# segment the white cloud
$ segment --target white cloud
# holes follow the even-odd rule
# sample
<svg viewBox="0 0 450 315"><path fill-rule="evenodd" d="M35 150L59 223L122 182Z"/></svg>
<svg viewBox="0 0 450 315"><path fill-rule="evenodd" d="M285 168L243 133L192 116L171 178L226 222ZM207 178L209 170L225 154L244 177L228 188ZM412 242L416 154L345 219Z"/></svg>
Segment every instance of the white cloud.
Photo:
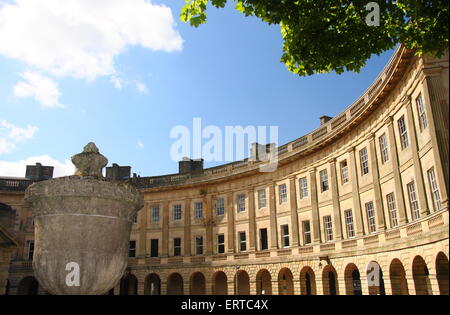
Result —
<svg viewBox="0 0 450 315"><path fill-rule="evenodd" d="M69 1L53 0L13 0L0 3L0 55L19 60L29 65L57 76L67 76L92 80L100 76L116 75L114 59L123 52L129 46L139 46L156 51L181 51L184 42L176 29L171 9L163 5L157 5L145 0L73 0Z"/></svg>
<svg viewBox="0 0 450 315"><path fill-rule="evenodd" d="M124 80L116 76L111 76L111 79L110 79L116 89L121 90L123 86L124 83L126 83Z"/></svg>
<svg viewBox="0 0 450 315"><path fill-rule="evenodd" d="M39 130L37 127L29 125L25 128L21 128L17 127L11 123L3 119L0 122L0 154L6 154L12 152L16 147L16 143L29 139L33 138L35 133Z"/></svg>
<svg viewBox="0 0 450 315"><path fill-rule="evenodd" d="M143 142L142 141L138 141L138 143L137 144L140 149L143 149L145 146Z"/></svg>
<svg viewBox="0 0 450 315"><path fill-rule="evenodd" d="M47 155L42 155L44 156L31 157L27 159L13 162L0 161L0 176L21 177L25 177L26 167L28 165L35 165L36 163L40 163L45 166L54 166L54 177L59 177L73 175L75 170L73 164L67 159L63 162L54 159Z"/></svg>
<svg viewBox="0 0 450 315"><path fill-rule="evenodd" d="M134 82L136 83L136 87L139 92L143 94L147 94L148 93L148 89L146 85L144 83L140 82L136 81L138 82Z"/></svg>
<svg viewBox="0 0 450 315"><path fill-rule="evenodd" d="M12 152L15 148L15 144L6 140L5 138L1 137L0 138L0 154L4 154Z"/></svg>
<svg viewBox="0 0 450 315"><path fill-rule="evenodd" d="M34 134L39 130L37 127L29 125L24 129L25 128L20 128L10 123L5 120L0 120L0 131L3 130L7 130L8 132L6 135L7 137L12 139L17 142L33 138Z"/></svg>
<svg viewBox="0 0 450 315"><path fill-rule="evenodd" d="M26 72L19 75L26 81L21 81L17 83L14 87L13 92L16 97L33 97L37 101L44 107L64 107L59 101L61 94L58 88L58 84L51 79L40 74L35 72Z"/></svg>

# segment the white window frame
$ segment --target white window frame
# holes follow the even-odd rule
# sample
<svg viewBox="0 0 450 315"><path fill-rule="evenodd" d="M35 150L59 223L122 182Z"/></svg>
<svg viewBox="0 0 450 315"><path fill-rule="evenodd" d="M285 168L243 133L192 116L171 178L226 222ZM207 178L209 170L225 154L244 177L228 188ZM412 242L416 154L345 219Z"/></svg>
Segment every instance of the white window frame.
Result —
<svg viewBox="0 0 450 315"><path fill-rule="evenodd" d="M324 169L319 172L321 188L321 191L322 193L327 191L329 190L328 175L327 169Z"/></svg>
<svg viewBox="0 0 450 315"><path fill-rule="evenodd" d="M308 197L308 182L306 177L303 177L299 179L299 185L300 195L300 199L304 199Z"/></svg>
<svg viewBox="0 0 450 315"><path fill-rule="evenodd" d="M281 225L280 230L281 228L281 232L282 244L285 249L286 248L290 247L289 230L289 225L287 224L283 225Z"/></svg>
<svg viewBox="0 0 450 315"><path fill-rule="evenodd" d="M199 235L197 236L195 236L195 252L197 256L200 256L204 254L204 247L203 236Z"/></svg>
<svg viewBox="0 0 450 315"><path fill-rule="evenodd" d="M440 197L440 193L439 188L437 184L436 176L435 174L434 167L431 167L427 172L432 198L433 203L434 211L439 211L441 207Z"/></svg>
<svg viewBox="0 0 450 315"><path fill-rule="evenodd" d="M368 152L367 147L365 147L359 151L360 159L361 172L361 176L363 176L369 174L369 165Z"/></svg>
<svg viewBox="0 0 450 315"><path fill-rule="evenodd" d="M376 231L376 221L374 205L373 201L371 201L366 203L365 204L365 205L367 220L369 231L371 233L375 233Z"/></svg>
<svg viewBox="0 0 450 315"><path fill-rule="evenodd" d="M176 204L174 205L173 206L173 221L178 221L182 220L182 208L181 204Z"/></svg>
<svg viewBox="0 0 450 315"><path fill-rule="evenodd" d="M389 159L389 152L388 148L387 137L385 133L383 133L379 138L380 151L381 155L382 164L386 163Z"/></svg>
<svg viewBox="0 0 450 315"><path fill-rule="evenodd" d="M201 202L195 202L194 205L194 211L195 219L197 219L198 220L203 218L203 203Z"/></svg>
<svg viewBox="0 0 450 315"><path fill-rule="evenodd" d="M407 189L410 205L412 220L416 220L420 218L420 211L418 202L415 189L415 183L416 182L412 181L411 182L407 184Z"/></svg>
<svg viewBox="0 0 450 315"><path fill-rule="evenodd" d="M160 221L160 210L159 206L151 206L151 217L152 223L159 223Z"/></svg>
<svg viewBox="0 0 450 315"><path fill-rule="evenodd" d="M246 210L245 200L246 196L245 194L238 194L237 197L237 211L238 213L243 212L247 211Z"/></svg>
<svg viewBox="0 0 450 315"><path fill-rule="evenodd" d="M327 242L333 241L333 227L331 214L323 217L324 226L325 238Z"/></svg>
<svg viewBox="0 0 450 315"><path fill-rule="evenodd" d="M225 253L226 248L225 247L225 235L223 234L218 234L217 237L217 253L221 254ZM220 242L220 237L223 237L223 242ZM223 246L223 250L221 253L220 248L222 246Z"/></svg>
<svg viewBox="0 0 450 315"><path fill-rule="evenodd" d="M279 187L279 202L280 204L287 203L288 200L287 195L287 189L286 184L281 184Z"/></svg>
<svg viewBox="0 0 450 315"><path fill-rule="evenodd" d="M225 212L224 202L224 198L220 198L222 197L218 198L217 197L215 204L216 216L224 216Z"/></svg>
<svg viewBox="0 0 450 315"><path fill-rule="evenodd" d="M301 222L303 223L302 224L303 236L304 245L308 245L312 243L311 232L311 227L310 220L305 220ZM308 229L305 229L305 228L307 224ZM309 238L309 242L307 241Z"/></svg>
<svg viewBox="0 0 450 315"><path fill-rule="evenodd" d="M243 252L247 251L247 242L246 233L245 231L241 231L239 232L238 232L239 250L241 252ZM244 236L242 240L242 235ZM245 249L242 249L243 248Z"/></svg>
<svg viewBox="0 0 450 315"><path fill-rule="evenodd" d="M341 180L343 186L349 182L348 169L348 164L347 160L344 160L340 162L341 176Z"/></svg>
<svg viewBox="0 0 450 315"><path fill-rule="evenodd" d="M406 124L404 116L401 116L398 121L398 125L400 137L401 146L402 150L408 147L409 145L409 141L408 134L406 126Z"/></svg>
<svg viewBox="0 0 450 315"><path fill-rule="evenodd" d="M262 190L258 190L258 209L261 209L266 207L266 193L265 189L260 189Z"/></svg>
<svg viewBox="0 0 450 315"><path fill-rule="evenodd" d="M395 196L393 192L388 194L387 193L386 198L387 206L389 214L391 226L391 228L394 228L398 226L398 217L396 205Z"/></svg>
<svg viewBox="0 0 450 315"><path fill-rule="evenodd" d="M355 237L354 222L353 218L353 214L352 209L349 209L344 211L345 220L346 226L347 238L351 238Z"/></svg>
<svg viewBox="0 0 450 315"><path fill-rule="evenodd" d="M426 113L424 107L423 100L421 92L416 99L416 104L419 118L419 122L420 130L421 132L428 127L428 123Z"/></svg>

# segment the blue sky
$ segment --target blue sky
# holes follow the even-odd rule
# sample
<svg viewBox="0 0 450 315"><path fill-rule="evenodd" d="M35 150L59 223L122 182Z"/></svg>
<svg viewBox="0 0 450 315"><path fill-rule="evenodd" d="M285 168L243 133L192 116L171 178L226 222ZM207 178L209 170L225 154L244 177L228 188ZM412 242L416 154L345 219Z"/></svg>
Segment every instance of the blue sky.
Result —
<svg viewBox="0 0 450 315"><path fill-rule="evenodd" d="M325 74L303 77L292 75L279 60L282 53L282 41L278 26L269 26L255 18L245 16L234 10L232 3L223 9L208 8L208 22L196 29L179 21L179 14L184 1L176 0L143 1L99 0L97 10L90 8L92 1L80 0L81 6L73 10L76 22L70 24L63 8L54 8L55 0L42 0L40 18L44 19L45 14L51 14L44 25L36 27L36 22L25 17L33 9L31 0L12 1L0 0L0 175L23 176L25 171L24 165L37 157L45 161L58 163L58 175L66 175L70 170L68 159L93 140L111 163L132 166L132 171L144 176L151 176L177 172L178 164L170 158L170 148L176 139L170 139L170 130L179 124L192 128L193 117L201 117L203 125L228 126L279 126L279 143L283 144L299 137L318 127L320 115L335 116L354 101L376 77L390 58L392 51L373 57L361 73ZM106 20L105 24L91 25L83 12L103 12L90 14L99 21ZM2 25L2 18L8 14L15 21ZM94 63L91 54L102 57ZM113 35L118 32L123 32L119 40ZM207 167L222 163L206 163ZM155 5L164 5L168 10Z"/></svg>

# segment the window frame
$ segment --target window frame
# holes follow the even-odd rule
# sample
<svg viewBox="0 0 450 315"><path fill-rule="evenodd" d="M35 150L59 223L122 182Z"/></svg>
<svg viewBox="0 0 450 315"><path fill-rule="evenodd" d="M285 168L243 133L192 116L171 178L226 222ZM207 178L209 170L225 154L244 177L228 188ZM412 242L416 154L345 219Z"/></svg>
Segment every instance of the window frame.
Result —
<svg viewBox="0 0 450 315"><path fill-rule="evenodd" d="M374 205L373 201L368 201L370 202L365 203L365 208L366 212L367 222L369 230L370 233L374 233L377 231L376 226L376 217Z"/></svg>
<svg viewBox="0 0 450 315"><path fill-rule="evenodd" d="M197 220L201 220L203 217L203 203L201 202L194 202L194 218Z"/></svg>
<svg viewBox="0 0 450 315"><path fill-rule="evenodd" d="M391 227L392 228L398 227L399 223L398 222L398 216L395 197L394 191L386 195L386 200L387 208L389 215Z"/></svg>
<svg viewBox="0 0 450 315"><path fill-rule="evenodd" d="M369 160L367 147L363 147L359 152L360 162L361 172L361 176L365 176L365 175L369 174Z"/></svg>
<svg viewBox="0 0 450 315"><path fill-rule="evenodd" d="M418 114L419 124L420 130L421 132L427 128L428 126L428 122L424 104L423 101L422 93L418 93L420 94L416 97L416 106Z"/></svg>
<svg viewBox="0 0 450 315"><path fill-rule="evenodd" d="M434 211L438 211L441 209L440 194L435 171L433 166L427 171L427 175L429 183L432 200Z"/></svg>
<svg viewBox="0 0 450 315"><path fill-rule="evenodd" d="M419 204L417 198L415 185L415 181L413 180L407 184L407 190L410 206L412 222L413 221L420 219L420 209Z"/></svg>
<svg viewBox="0 0 450 315"><path fill-rule="evenodd" d="M344 211L344 215L346 227L346 230L347 238L354 238L355 236L354 221L353 217L353 213L352 209L349 209Z"/></svg>
<svg viewBox="0 0 450 315"><path fill-rule="evenodd" d="M334 240L333 229L332 219L331 215L328 215L323 217L324 227L324 231L326 242L330 242Z"/></svg>
<svg viewBox="0 0 450 315"><path fill-rule="evenodd" d="M387 137L385 132L379 138L380 153L381 157L382 164L385 164L388 160L389 162L389 150Z"/></svg>
<svg viewBox="0 0 450 315"><path fill-rule="evenodd" d="M281 184L279 187L279 204L287 203L288 202L287 191L287 185L285 184Z"/></svg>
<svg viewBox="0 0 450 315"><path fill-rule="evenodd" d="M311 229L311 227L310 220L305 220L301 222L303 223L302 224L303 238L304 245L308 245L312 244ZM306 225L309 228L307 229L306 230ZM309 240L309 242L306 241Z"/></svg>
<svg viewBox="0 0 450 315"><path fill-rule="evenodd" d="M155 224L160 222L160 209L158 205L153 205L155 206L151 206L151 221L154 225Z"/></svg>
<svg viewBox="0 0 450 315"><path fill-rule="evenodd" d="M406 125L406 123L404 115L402 115L397 121L400 138L401 146L402 150L406 149L409 145L409 140L408 133Z"/></svg>
<svg viewBox="0 0 450 315"><path fill-rule="evenodd" d="M238 234L239 248L239 252L246 252L247 250L247 245L246 232L244 231L239 231ZM243 239L242 237L243 235Z"/></svg>
<svg viewBox="0 0 450 315"><path fill-rule="evenodd" d="M216 216L224 216L225 214L225 205L224 198L220 197L216 199L215 204Z"/></svg>
<svg viewBox="0 0 450 315"><path fill-rule="evenodd" d="M319 172L319 173L321 188L321 193L323 193L329 190L329 185L328 174L327 169L324 169Z"/></svg>
<svg viewBox="0 0 450 315"><path fill-rule="evenodd" d="M261 189L257 191L258 197L258 209L261 209L266 207L267 205L266 195L266 191L265 189Z"/></svg>
<svg viewBox="0 0 450 315"><path fill-rule="evenodd" d="M244 212L246 211L246 207L245 203L246 195L242 193L243 194L238 194L236 198L237 198L237 212L239 213Z"/></svg>
<svg viewBox="0 0 450 315"><path fill-rule="evenodd" d="M300 199L304 199L308 198L309 194L308 188L308 184L307 177L303 177L299 179L299 187Z"/></svg>
<svg viewBox="0 0 450 315"><path fill-rule="evenodd" d="M182 219L182 205L180 204L174 204L173 207L173 221L181 221Z"/></svg>

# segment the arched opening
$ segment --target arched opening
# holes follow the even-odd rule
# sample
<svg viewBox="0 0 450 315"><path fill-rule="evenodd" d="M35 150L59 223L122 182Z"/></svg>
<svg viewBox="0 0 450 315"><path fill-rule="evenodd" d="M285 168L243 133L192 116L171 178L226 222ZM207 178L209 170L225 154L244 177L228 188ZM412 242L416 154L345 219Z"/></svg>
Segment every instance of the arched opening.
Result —
<svg viewBox="0 0 450 315"><path fill-rule="evenodd" d="M413 277L415 286L416 294L419 295L432 295L431 284L429 277L429 272L426 264L424 260L421 256L416 256L413 261L412 269L413 271Z"/></svg>
<svg viewBox="0 0 450 315"><path fill-rule="evenodd" d="M112 295L113 297L114 293L114 288L113 288L111 289L110 289L106 295Z"/></svg>
<svg viewBox="0 0 450 315"><path fill-rule="evenodd" d="M331 265L327 265L324 269L322 274L323 288L323 294L326 295L335 295L339 294L338 289L337 277L337 273L333 266Z"/></svg>
<svg viewBox="0 0 450 315"><path fill-rule="evenodd" d="M377 262L373 261L371 261L367 266L366 270L367 276L368 289L369 295L385 295L385 287L383 273L381 268Z"/></svg>
<svg viewBox="0 0 450 315"><path fill-rule="evenodd" d="M348 264L344 272L344 277L346 289L346 294L349 295L362 295L362 290L361 286L360 273L356 265L352 263L351 263L349 264Z"/></svg>
<svg viewBox="0 0 450 315"><path fill-rule="evenodd" d="M257 272L256 279L257 294L264 295L272 295L272 287L271 276L268 270L264 269L263 269Z"/></svg>
<svg viewBox="0 0 450 315"><path fill-rule="evenodd" d="M278 275L279 291L279 295L293 295L294 293L293 276L291 271L287 268L282 268L284 269L281 269Z"/></svg>
<svg viewBox="0 0 450 315"><path fill-rule="evenodd" d="M409 294L407 281L406 278L406 273L403 265L399 259L393 259L390 265L389 272L389 274L391 283L392 293L394 295L407 295Z"/></svg>
<svg viewBox="0 0 450 315"><path fill-rule="evenodd" d="M301 295L317 295L316 290L315 275L313 270L309 267L305 267L301 270L300 277L300 281Z"/></svg>
<svg viewBox="0 0 450 315"><path fill-rule="evenodd" d="M449 261L447 257L443 252L439 252L436 258L436 277L438 282L439 290L441 295L449 295Z"/></svg>
<svg viewBox="0 0 450 315"><path fill-rule="evenodd" d="M137 279L133 274L129 274L122 277L122 278L120 282L120 295L137 295L137 286L138 284Z"/></svg>
<svg viewBox="0 0 450 315"><path fill-rule="evenodd" d="M235 285L236 285L235 291L237 295L250 295L250 290L249 277L246 271L241 270L236 273Z"/></svg>
<svg viewBox="0 0 450 315"><path fill-rule="evenodd" d="M167 295L183 295L184 291L183 290L183 279L181 275L177 273L174 273L169 276L167 284Z"/></svg>
<svg viewBox="0 0 450 315"><path fill-rule="evenodd" d="M20 281L18 288L17 294L20 295L38 295L39 282L33 277L31 276L25 278Z"/></svg>
<svg viewBox="0 0 450 315"><path fill-rule="evenodd" d="M196 272L191 276L190 283L190 294L193 295L205 295L206 293L206 281L204 275L200 272Z"/></svg>
<svg viewBox="0 0 450 315"><path fill-rule="evenodd" d="M228 281L227 277L225 273L221 271L217 271L213 276L213 294L216 295L228 295L228 285L227 281Z"/></svg>
<svg viewBox="0 0 450 315"><path fill-rule="evenodd" d="M160 295L161 293L161 284L160 277L156 274L152 273L154 274L149 274L146 278L145 282L144 293L146 295Z"/></svg>

